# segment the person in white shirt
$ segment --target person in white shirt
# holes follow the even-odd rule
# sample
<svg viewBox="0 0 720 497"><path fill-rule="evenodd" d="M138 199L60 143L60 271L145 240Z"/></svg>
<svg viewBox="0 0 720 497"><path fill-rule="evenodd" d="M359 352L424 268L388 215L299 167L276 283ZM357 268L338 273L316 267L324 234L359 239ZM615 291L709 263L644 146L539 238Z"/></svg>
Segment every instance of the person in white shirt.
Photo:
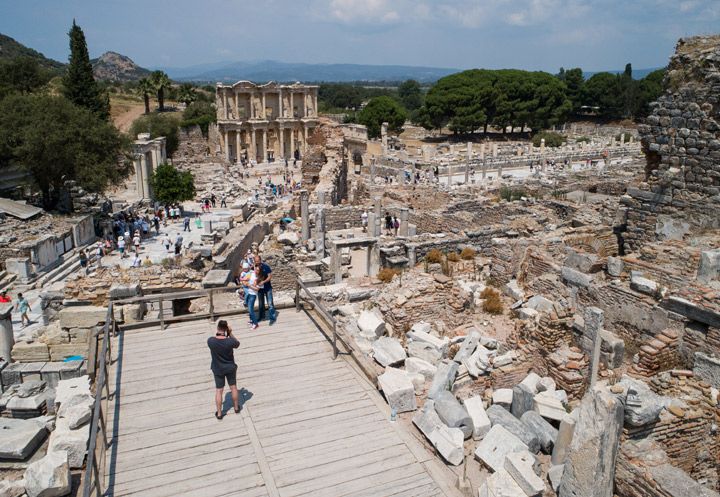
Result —
<svg viewBox="0 0 720 497"><path fill-rule="evenodd" d="M118 250L121 256L121 259L125 257L125 250L126 242L124 238L125 237L121 235L118 239L117 246L118 246Z"/></svg>

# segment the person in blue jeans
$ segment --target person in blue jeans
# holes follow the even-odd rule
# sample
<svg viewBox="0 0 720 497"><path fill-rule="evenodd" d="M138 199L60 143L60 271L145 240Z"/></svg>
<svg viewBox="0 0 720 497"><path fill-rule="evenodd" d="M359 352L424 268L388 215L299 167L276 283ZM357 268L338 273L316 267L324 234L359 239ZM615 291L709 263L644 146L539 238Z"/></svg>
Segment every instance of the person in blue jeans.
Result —
<svg viewBox="0 0 720 497"><path fill-rule="evenodd" d="M264 263L258 254L254 261L256 269L260 269L257 286L258 286L258 306L259 312L258 318L261 322L265 316L265 304L267 301L267 312L270 326L277 320L277 312L274 306L271 279L272 281L272 270L268 264Z"/></svg>

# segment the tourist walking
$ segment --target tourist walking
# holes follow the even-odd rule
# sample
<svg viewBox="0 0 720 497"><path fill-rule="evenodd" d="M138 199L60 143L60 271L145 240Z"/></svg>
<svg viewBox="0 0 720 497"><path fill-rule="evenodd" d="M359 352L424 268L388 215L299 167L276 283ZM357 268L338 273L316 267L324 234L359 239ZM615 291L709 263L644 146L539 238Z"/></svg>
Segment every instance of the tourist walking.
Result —
<svg viewBox="0 0 720 497"><path fill-rule="evenodd" d="M178 233L178 234L175 241L174 248L174 252L176 256L180 254L182 246L183 240L183 239L182 235Z"/></svg>
<svg viewBox="0 0 720 497"><path fill-rule="evenodd" d="M393 218L393 223L394 233L395 237L397 237L399 228L400 226L400 222L396 216L394 217Z"/></svg>
<svg viewBox="0 0 720 497"><path fill-rule="evenodd" d="M220 204L221 208L227 208L226 197L227 196L223 193L221 196L221 200Z"/></svg>
<svg viewBox="0 0 720 497"><path fill-rule="evenodd" d="M97 266L100 267L102 266L102 258L104 254L104 250L103 247L102 242L98 241L96 245L96 250L95 248Z"/></svg>
<svg viewBox="0 0 720 497"><path fill-rule="evenodd" d="M265 316L265 304L267 301L269 324L273 325L277 318L277 312L274 306L272 287L271 281L272 279L272 270L269 265L262 261L261 257L257 255L254 261L256 269L260 270L259 275L259 279L257 283L258 289L258 321L262 321Z"/></svg>
<svg viewBox="0 0 720 497"><path fill-rule="evenodd" d="M213 192L211 195L210 201L211 200L212 207L215 208L216 206L217 197L216 196Z"/></svg>
<svg viewBox="0 0 720 497"><path fill-rule="evenodd" d="M18 293L18 300L14 309L21 314L21 323L23 327L27 326L32 323L29 318L27 313L31 310L31 308L27 300L22 293Z"/></svg>
<svg viewBox="0 0 720 497"><path fill-rule="evenodd" d="M386 210L385 217L385 225L386 233L387 235L391 235L394 228L393 223L392 216Z"/></svg>
<svg viewBox="0 0 720 497"><path fill-rule="evenodd" d="M124 236L122 236L122 235L118 237L118 243L117 241L118 250L122 260L125 256L125 250L126 242Z"/></svg>
<svg viewBox="0 0 720 497"><path fill-rule="evenodd" d="M85 249L82 249L79 254L79 259L81 266L86 274L88 273L88 257L86 252Z"/></svg>
<svg viewBox="0 0 720 497"><path fill-rule="evenodd" d="M200 213L196 213L195 223L196 227L198 230L202 229L202 220L200 216Z"/></svg>
<svg viewBox="0 0 720 497"><path fill-rule="evenodd" d="M185 232L186 231L190 232L191 231L190 226L190 217L186 214L183 221L184 223L184 227L183 231Z"/></svg>
<svg viewBox="0 0 720 497"><path fill-rule="evenodd" d="M164 239L163 241L164 247L165 245L166 252L168 252L170 251L171 241L169 234L167 234Z"/></svg>
<svg viewBox="0 0 720 497"><path fill-rule="evenodd" d="M223 396L223 392L226 381L230 390L235 413L240 413L239 402L239 397L237 387L237 367L234 357L234 350L240 346L239 342L232 334L232 330L226 320L220 320L217 324L215 335L208 338L207 344L211 354L211 370L214 376L216 390L215 397L215 417L219 420L223 419L224 414L222 410Z"/></svg>
<svg viewBox="0 0 720 497"><path fill-rule="evenodd" d="M367 231L368 219L368 215L367 211L363 211L361 215L361 220L363 231L365 232Z"/></svg>
<svg viewBox="0 0 720 497"><path fill-rule="evenodd" d="M140 239L140 233L136 231L134 236L133 239L133 244L134 250L136 254L139 253L141 237Z"/></svg>

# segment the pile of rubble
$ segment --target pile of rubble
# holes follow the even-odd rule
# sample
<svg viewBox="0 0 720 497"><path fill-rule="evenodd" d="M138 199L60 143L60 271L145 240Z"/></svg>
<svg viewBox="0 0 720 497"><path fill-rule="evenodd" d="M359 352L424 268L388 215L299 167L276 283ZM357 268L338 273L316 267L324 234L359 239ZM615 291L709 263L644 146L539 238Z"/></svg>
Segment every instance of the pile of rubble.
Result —
<svg viewBox="0 0 720 497"><path fill-rule="evenodd" d="M0 398L0 429L4 435L0 439L0 461L8 463L15 468L24 468L23 478L18 480L4 479L0 482L0 495L15 496L26 494L30 496L61 496L70 494L72 486L72 471L84 468L95 400L90 389L90 380L86 375L72 379L61 380L52 388L43 380L32 380L10 386Z"/></svg>

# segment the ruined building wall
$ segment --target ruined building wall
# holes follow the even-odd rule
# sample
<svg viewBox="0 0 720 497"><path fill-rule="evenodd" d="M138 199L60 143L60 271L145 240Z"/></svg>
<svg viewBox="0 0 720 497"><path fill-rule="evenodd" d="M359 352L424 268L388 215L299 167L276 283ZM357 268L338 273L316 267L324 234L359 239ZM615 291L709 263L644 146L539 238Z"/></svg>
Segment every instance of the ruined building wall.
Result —
<svg viewBox="0 0 720 497"><path fill-rule="evenodd" d="M647 161L647 183L637 188L628 188L628 195L623 198L623 204L627 206L627 231L624 236L626 251L631 252L649 240L681 238L690 231L720 226L717 210L720 205L720 35L680 39L669 64L664 83L666 91L652 106L652 113L638 129Z"/></svg>
<svg viewBox="0 0 720 497"><path fill-rule="evenodd" d="M178 129L178 147L176 151L173 155L173 161L175 165L182 165L207 162L210 154L210 150L207 138L203 134L200 126L196 125L185 128Z"/></svg>

